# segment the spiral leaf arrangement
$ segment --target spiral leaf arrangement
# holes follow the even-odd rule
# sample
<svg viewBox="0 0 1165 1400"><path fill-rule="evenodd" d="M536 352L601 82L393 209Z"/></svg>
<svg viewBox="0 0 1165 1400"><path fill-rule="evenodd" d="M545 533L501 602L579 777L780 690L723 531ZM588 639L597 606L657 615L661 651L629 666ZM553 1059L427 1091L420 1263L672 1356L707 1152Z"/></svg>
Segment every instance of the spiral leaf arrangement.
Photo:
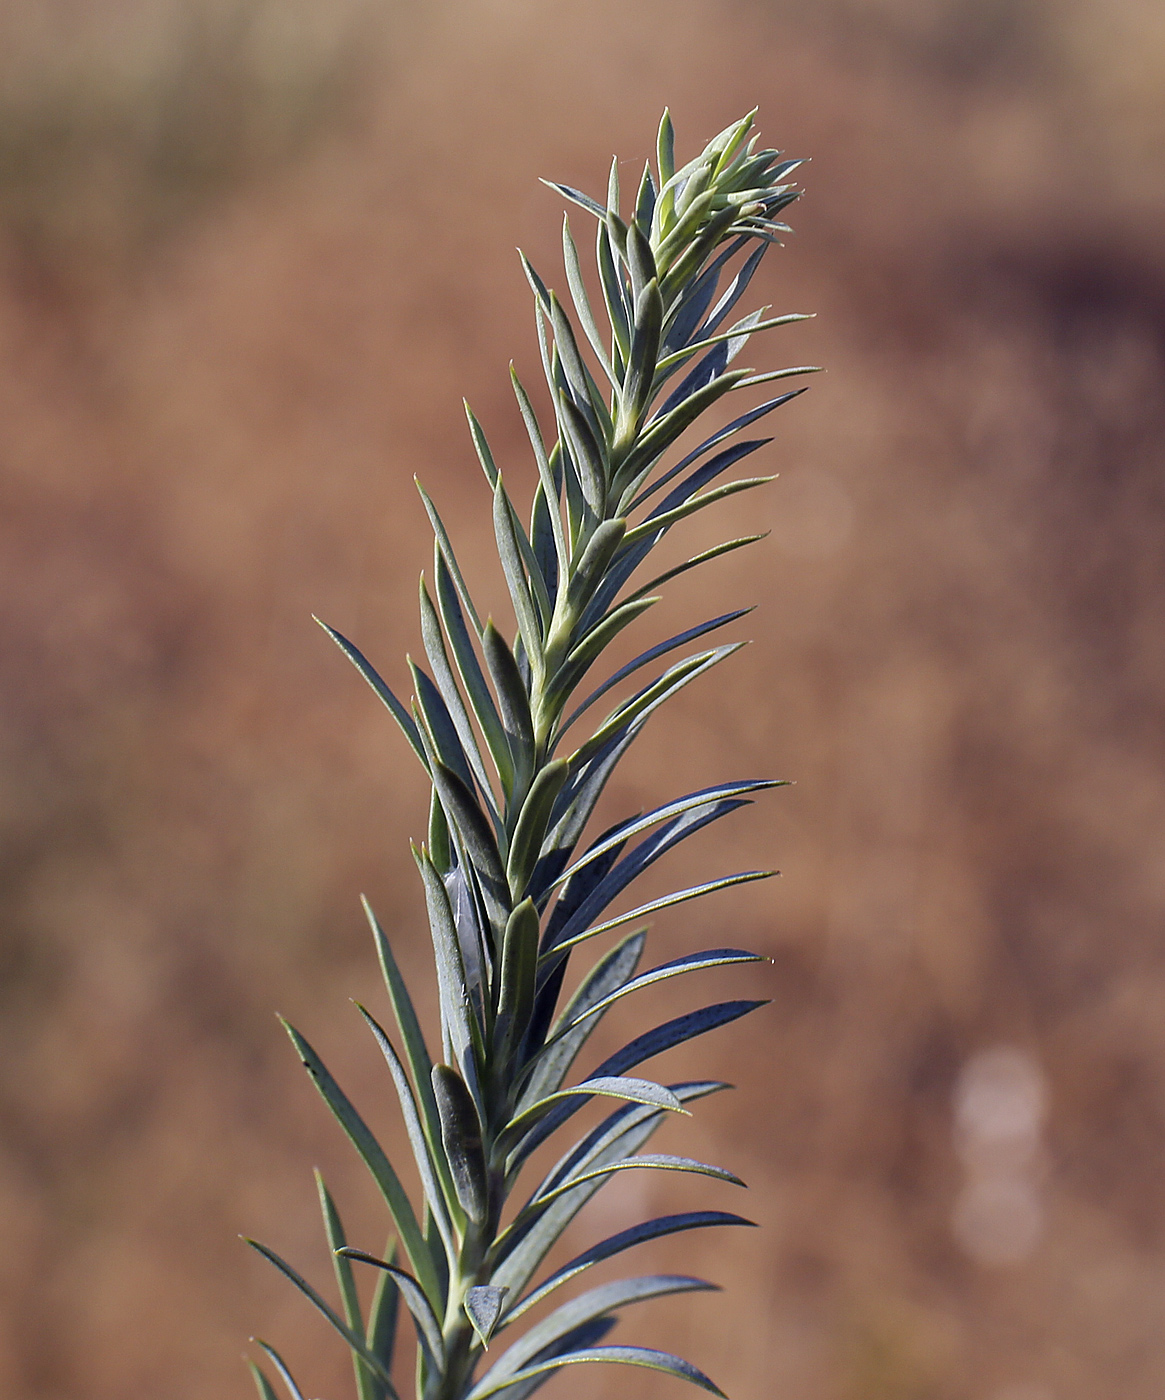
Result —
<svg viewBox="0 0 1165 1400"><path fill-rule="evenodd" d="M496 544L517 624L512 640L479 615L434 502L420 491L436 537L432 579L419 585L426 668L411 661L412 705L404 705L351 641L326 628L386 706L433 784L426 843L413 850L427 903L440 1003L440 1048L426 1040L386 935L366 904L395 1021L395 1038L360 1006L393 1080L424 1194L420 1213L381 1146L304 1036L286 1027L305 1068L374 1178L392 1219L392 1242L383 1257L350 1246L327 1186L317 1183L341 1301L338 1311L273 1250L250 1240L338 1330L352 1352L358 1400L399 1400L392 1376L400 1302L415 1327L418 1400L523 1400L562 1366L595 1361L647 1366L721 1393L693 1364L660 1350L604 1343L620 1309L636 1301L712 1287L697 1277L652 1274L600 1285L559 1304L505 1347L497 1342L538 1305L590 1268L646 1241L682 1231L751 1223L730 1212L702 1210L654 1218L605 1239L534 1283L541 1262L583 1205L618 1172L662 1168L742 1184L731 1172L686 1157L641 1151L664 1118L727 1086L712 1079L666 1085L630 1073L646 1060L762 1006L756 999L714 1003L647 1030L576 1082L567 1083L577 1056L609 1007L660 981L702 969L761 960L748 951L721 947L639 969L647 930L634 931L603 953L564 997L571 955L584 944L662 910L772 873L748 870L678 890L617 914L609 911L632 882L667 852L776 782L734 781L687 794L609 827L579 853L580 841L610 774L657 708L743 643L689 649L748 610L729 611L650 646L578 698L579 689L615 638L653 606L667 581L762 537L756 534L716 544L640 585L631 580L675 524L770 478L720 479L770 439L740 440L742 431L802 391L781 392L740 414L664 468L680 437L726 395L810 372L806 366L759 373L733 365L753 334L804 318L735 313L767 249L788 227L777 218L799 193L786 182L798 163L758 146L750 113L676 169L672 121L665 111L658 135L656 171L646 167L625 221L615 161L604 204L562 184L551 186L595 220L598 303L588 294L569 218L562 229L570 312L523 257L555 419L550 442L516 373L512 383L538 471L528 527L511 498L479 423L467 406L470 434L490 488ZM526 1198L512 1201L529 1156L593 1097L615 1101L610 1115L572 1144ZM277 1351L256 1341L292 1400L303 1394ZM355 1284L357 1265L375 1270L378 1283L366 1316ZM262 1400L277 1396L266 1370L249 1363Z"/></svg>

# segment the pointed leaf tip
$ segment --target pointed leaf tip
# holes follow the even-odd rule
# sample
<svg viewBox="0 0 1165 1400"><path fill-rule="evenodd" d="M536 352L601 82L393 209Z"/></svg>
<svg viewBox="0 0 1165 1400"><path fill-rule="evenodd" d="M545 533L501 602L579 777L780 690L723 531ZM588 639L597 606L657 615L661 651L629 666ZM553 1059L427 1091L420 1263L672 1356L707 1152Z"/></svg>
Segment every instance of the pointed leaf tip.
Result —
<svg viewBox="0 0 1165 1400"><path fill-rule="evenodd" d="M508 1287L498 1287L484 1285L468 1288L463 1305L466 1313L484 1347L488 1349L489 1342L500 1316L505 1297L509 1291Z"/></svg>

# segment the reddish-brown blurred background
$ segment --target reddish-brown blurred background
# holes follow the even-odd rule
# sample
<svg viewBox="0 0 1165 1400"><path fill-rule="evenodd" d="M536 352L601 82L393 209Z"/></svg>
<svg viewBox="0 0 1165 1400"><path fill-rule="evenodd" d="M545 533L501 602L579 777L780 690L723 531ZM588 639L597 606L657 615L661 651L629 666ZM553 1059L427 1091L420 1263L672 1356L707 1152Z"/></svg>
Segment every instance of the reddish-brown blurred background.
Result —
<svg viewBox="0 0 1165 1400"><path fill-rule="evenodd" d="M655 722L609 795L612 814L705 782L763 772L798 782L692 847L698 874L771 861L785 876L659 923L660 957L722 935L771 954L773 1007L672 1059L669 1075L720 1073L740 1084L665 1141L740 1169L760 1231L694 1236L652 1257L728 1283L723 1296L644 1309L621 1335L680 1346L740 1400L1147 1400L1165 1385L1165 790L1162 783L1165 377L1165 23L1156 0L599 0L443 0L420 7L350 0L9 0L0 19L0 371L3 911L0 950L0 1392L17 1400L203 1400L251 1393L238 1355L253 1330L286 1347L312 1396L349 1394L345 1358L303 1302L235 1238L254 1231L327 1284L309 1168L325 1167L359 1243L382 1243L374 1192L302 1074L271 1013L296 1019L391 1141L400 1140L384 1073L346 998L380 998L355 895L367 889L430 1005L423 924L405 838L422 830L423 785L385 714L309 619L313 610L350 633L401 686L429 535L409 478L417 472L442 504L479 587L495 599L485 496L460 413L469 395L514 483L530 479L504 367L538 370L518 242L556 279L560 206L538 175L601 189L612 150L633 178L669 102L685 154L755 103L768 141L811 158L793 240L765 264L763 299L820 316L757 349L760 364L823 362L831 371L776 422L775 486L723 506L717 528L773 527L771 539L673 592L672 620L757 600L752 646ZM742 1206L728 1187L639 1182L596 1199L568 1244L667 1206ZM554 1385L575 1396L681 1394L678 1382L595 1367ZM679 987L603 1026L602 1046L693 1003L698 989ZM721 974L707 995L747 994L759 979Z"/></svg>

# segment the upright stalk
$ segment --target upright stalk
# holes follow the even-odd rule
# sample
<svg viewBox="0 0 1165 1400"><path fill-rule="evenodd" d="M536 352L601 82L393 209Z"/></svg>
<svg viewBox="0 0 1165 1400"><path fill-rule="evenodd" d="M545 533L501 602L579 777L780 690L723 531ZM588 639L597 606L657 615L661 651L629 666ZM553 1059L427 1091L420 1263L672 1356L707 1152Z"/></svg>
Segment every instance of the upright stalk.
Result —
<svg viewBox="0 0 1165 1400"><path fill-rule="evenodd" d="M440 1056L431 1055L387 939L369 910L402 1051L362 1007L390 1070L424 1191L420 1218L387 1156L305 1038L288 1027L301 1059L372 1174L388 1208L396 1241L385 1258L348 1245L337 1210L321 1181L321 1200L343 1308L342 1317L274 1251L256 1243L341 1333L353 1354L358 1400L397 1400L393 1374L397 1305L403 1299L416 1330L418 1400L522 1400L562 1365L605 1361L654 1367L720 1393L690 1362L646 1347L600 1344L627 1303L712 1286L688 1275L648 1275L595 1287L550 1312L476 1375L489 1341L586 1268L649 1239L690 1229L750 1223L727 1211L682 1212L621 1231L533 1285L537 1268L580 1207L615 1173L644 1167L695 1173L742 1185L731 1172L683 1157L639 1152L665 1116L727 1086L713 1079L667 1085L627 1074L646 1059L756 1009L762 1001L726 1001L685 1014L639 1036L574 1085L563 1088L575 1059L607 1008L633 992L688 971L761 960L734 947L684 956L639 973L645 927L609 947L563 1001L572 950L651 913L770 873L750 870L684 888L618 915L607 912L640 873L690 835L749 802L771 779L718 784L614 824L575 854L609 776L655 709L735 651L741 642L690 652L658 671L657 661L744 616L727 612L650 646L579 700L580 685L615 638L655 603L666 581L761 537L731 538L637 586L631 580L671 528L712 503L770 478L716 480L769 440L739 441L739 432L801 392L784 392L746 410L666 467L682 435L729 393L809 372L808 366L760 373L731 366L754 333L804 318L734 313L767 249L786 228L776 217L798 194L786 181L797 163L757 147L752 113L717 136L696 159L676 170L672 124L666 112L658 132L656 172L646 167L629 217L623 218L616 161L604 203L564 186L552 186L596 221L596 276L605 324L596 316L568 219L563 224L564 263L574 320L524 257L556 432L549 447L524 386L511 374L538 472L527 525L514 505L478 420L466 406L471 435L493 497L493 528L517 626L510 640L478 613L435 505L421 490L436 535L432 581L420 580L421 627L428 669L410 662L414 696L406 708L354 644L327 628L388 708L433 783L427 841L414 851L425 890L440 998ZM612 1113L572 1146L501 1226L528 1157L593 1097L616 1100ZM381 1283L366 1317L355 1286L354 1261L376 1269ZM573 732L612 691L623 696L587 735ZM303 1399L282 1357L258 1342L294 1400ZM261 1397L275 1395L268 1376L251 1363Z"/></svg>

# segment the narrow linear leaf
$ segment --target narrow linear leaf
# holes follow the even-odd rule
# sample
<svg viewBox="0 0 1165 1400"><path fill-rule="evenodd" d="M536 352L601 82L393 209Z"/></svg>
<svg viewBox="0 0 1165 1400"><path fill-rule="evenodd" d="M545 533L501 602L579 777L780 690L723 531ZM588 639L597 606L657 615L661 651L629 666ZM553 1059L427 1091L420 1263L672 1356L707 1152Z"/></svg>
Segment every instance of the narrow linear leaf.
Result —
<svg viewBox="0 0 1165 1400"><path fill-rule="evenodd" d="M347 1326L357 1335L365 1336L364 1319L350 1263L335 1252L346 1245L347 1241L339 1214L321 1173L316 1169L315 1176L329 1249L332 1253L335 1275ZM377 1385L377 1378L358 1354L354 1352L352 1356L358 1400L373 1400L383 1387Z"/></svg>
<svg viewBox="0 0 1165 1400"><path fill-rule="evenodd" d="M345 1258L365 1263L384 1271L391 1276L413 1318L418 1340L435 1366L441 1366L444 1361L444 1343L438 1319L424 1291L412 1276L390 1263L364 1251L345 1246L340 1252Z"/></svg>
<svg viewBox="0 0 1165 1400"><path fill-rule="evenodd" d="M668 1154L641 1154L634 1157L613 1162L571 1177L567 1182L536 1198L523 1212L539 1210L560 1196L589 1181L602 1179L623 1170L658 1169L703 1175L742 1187L746 1184L733 1173L724 1168L700 1162L694 1159Z"/></svg>
<svg viewBox="0 0 1165 1400"><path fill-rule="evenodd" d="M440 548L450 572L455 582L463 605L468 614L480 639L483 629L446 529L431 499L419 481L413 478L429 518Z"/></svg>
<svg viewBox="0 0 1165 1400"><path fill-rule="evenodd" d="M405 1250L423 1285L437 1294L437 1283L412 1205L396 1173L380 1145L309 1043L293 1026L283 1020L284 1026L301 1060L321 1095L364 1161L384 1197Z"/></svg>
<svg viewBox="0 0 1165 1400"><path fill-rule="evenodd" d="M340 1334L354 1353L358 1355L381 1380L391 1386L391 1379L378 1359L368 1348L364 1339L350 1328L311 1285L289 1264L268 1247L252 1239L244 1237L246 1243L269 1261L292 1282ZM271 1360L276 1363L275 1354L269 1348L264 1348Z"/></svg>
<svg viewBox="0 0 1165 1400"><path fill-rule="evenodd" d="M720 1291L705 1280L685 1275L659 1274L620 1280L597 1287L558 1307L506 1350L482 1378L482 1384L494 1382L531 1364L541 1351L585 1323L629 1305L679 1293Z"/></svg>
<svg viewBox="0 0 1165 1400"><path fill-rule="evenodd" d="M356 1007L370 1028L390 1070L427 1202L451 1263L455 1261L458 1253L449 1214L449 1203L440 1184L433 1153L426 1138L415 1099L403 1066L390 1040L378 1021L357 1001Z"/></svg>
<svg viewBox="0 0 1165 1400"><path fill-rule="evenodd" d="M412 1001L386 934L366 898L361 895L361 903L373 933L382 974L402 1041L427 1139L432 1150L440 1146L440 1127L430 1079L432 1062ZM433 1151L448 1199L452 1194L452 1182L443 1171L439 1152Z"/></svg>
<svg viewBox="0 0 1165 1400"><path fill-rule="evenodd" d="M537 1125L555 1108L566 1103L583 1102L593 1096L608 1097L648 1105L663 1110L687 1114L681 1103L669 1089L651 1081L623 1076L593 1076L586 1081L570 1089L558 1091L530 1105L509 1122L497 1138L496 1151L502 1156L517 1147L524 1135Z"/></svg>
<svg viewBox="0 0 1165 1400"><path fill-rule="evenodd" d="M304 1400L303 1394L282 1357L267 1343L257 1337L252 1340L264 1353L275 1367L292 1400ZM263 1383L259 1390L265 1400L274 1394L264 1375L251 1363L252 1373L261 1378Z"/></svg>
<svg viewBox="0 0 1165 1400"><path fill-rule="evenodd" d="M589 1017L600 1013L616 1001L643 988L684 973L721 966L769 961L765 957L740 949L724 948L686 955L671 960L633 978L612 992L580 1015ZM569 1025L563 1031L574 1028Z"/></svg>
<svg viewBox="0 0 1165 1400"><path fill-rule="evenodd" d="M483 1381L469 1393L468 1400L482 1400L511 1385L570 1364L607 1362L645 1367L684 1379L725 1400L724 1393L702 1372L690 1363L669 1353L640 1347L618 1346L602 1346L567 1353L555 1359L534 1364L495 1383Z"/></svg>
<svg viewBox="0 0 1165 1400"><path fill-rule="evenodd" d="M462 1078L450 1066L439 1064L433 1068L432 1079L441 1124L442 1140L459 1202L470 1220L480 1223L486 1219L489 1206L488 1177L483 1149L481 1123L472 1097Z"/></svg>
<svg viewBox="0 0 1165 1400"><path fill-rule="evenodd" d="M254 1381L261 1400L277 1400L276 1393L262 1370L251 1360L247 1358L246 1363ZM297 1391L291 1391L292 1400L297 1400ZM302 1396L298 1394L298 1400L302 1400Z"/></svg>
<svg viewBox="0 0 1165 1400"><path fill-rule="evenodd" d="M735 1214L719 1211L700 1211L675 1214L659 1217L619 1232L580 1254L558 1269L507 1313L505 1321L507 1326L539 1303L552 1292L595 1264L610 1258L643 1242L692 1229L722 1226L754 1226L754 1222Z"/></svg>
<svg viewBox="0 0 1165 1400"><path fill-rule="evenodd" d="M313 618L341 649L368 683L390 712L424 767L428 770L428 763L415 722L404 707L361 652L341 634L317 618Z"/></svg>
<svg viewBox="0 0 1165 1400"><path fill-rule="evenodd" d="M593 937L684 902L731 887L757 880L771 878L778 872L770 871L746 871L678 891L650 902L560 941L554 951L570 948Z"/></svg>

